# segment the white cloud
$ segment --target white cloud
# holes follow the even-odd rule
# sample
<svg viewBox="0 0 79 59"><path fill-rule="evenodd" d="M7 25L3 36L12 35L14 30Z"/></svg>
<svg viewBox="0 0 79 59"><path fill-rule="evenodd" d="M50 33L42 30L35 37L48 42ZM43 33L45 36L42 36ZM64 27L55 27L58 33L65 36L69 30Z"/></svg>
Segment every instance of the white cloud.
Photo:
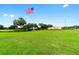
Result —
<svg viewBox="0 0 79 59"><path fill-rule="evenodd" d="M8 16L8 14L3 14L3 16Z"/></svg>
<svg viewBox="0 0 79 59"><path fill-rule="evenodd" d="M14 17L16 16L13 14L8 15L13 18Z"/></svg>
<svg viewBox="0 0 79 59"><path fill-rule="evenodd" d="M64 4L63 7L64 8L68 7L69 5L68 4Z"/></svg>
<svg viewBox="0 0 79 59"><path fill-rule="evenodd" d="M16 16L14 14L10 14L4 13L3 16L6 17L11 17L12 18Z"/></svg>

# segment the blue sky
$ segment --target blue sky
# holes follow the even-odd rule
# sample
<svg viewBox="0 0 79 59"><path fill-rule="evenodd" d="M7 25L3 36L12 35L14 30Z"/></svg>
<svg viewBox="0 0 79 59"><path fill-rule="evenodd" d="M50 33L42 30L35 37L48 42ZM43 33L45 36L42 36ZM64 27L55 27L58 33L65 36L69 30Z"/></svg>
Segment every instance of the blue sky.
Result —
<svg viewBox="0 0 79 59"><path fill-rule="evenodd" d="M79 5L77 4L0 4L0 24L5 26L5 27L9 26L13 24L13 20L16 19L18 19L18 17L23 17L27 22L27 23L31 22L32 23L42 23L51 24L57 26L66 26L75 25L79 25ZM32 14L26 14L26 12L27 8L31 8L32 6L34 9L34 13Z"/></svg>

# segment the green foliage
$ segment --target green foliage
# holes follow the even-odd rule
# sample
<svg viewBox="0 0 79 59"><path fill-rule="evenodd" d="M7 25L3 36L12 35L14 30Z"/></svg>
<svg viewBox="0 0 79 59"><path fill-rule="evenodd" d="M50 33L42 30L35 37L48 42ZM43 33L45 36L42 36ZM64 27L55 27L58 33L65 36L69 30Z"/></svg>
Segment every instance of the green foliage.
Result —
<svg viewBox="0 0 79 59"><path fill-rule="evenodd" d="M14 28L14 32L24 32L24 29L20 28L16 28L15 30Z"/></svg>
<svg viewBox="0 0 79 59"><path fill-rule="evenodd" d="M46 25L49 27L53 27L54 26L50 24Z"/></svg>
<svg viewBox="0 0 79 59"><path fill-rule="evenodd" d="M76 26L66 26L61 28L64 29L74 29L72 30L76 29L79 29L79 26L75 25Z"/></svg>
<svg viewBox="0 0 79 59"><path fill-rule="evenodd" d="M36 23L29 23L27 24L27 22L25 21L25 19L21 17L19 17L18 19L16 19L13 21L13 25L10 25L10 27L7 28L7 27L5 29L9 30L9 29L14 29L14 31L18 31L19 32L19 31L32 31L32 30L40 30L41 29L41 30L48 29L48 27L52 27L52 25L51 24L43 24L43 23L39 23L39 26ZM2 25L0 25L0 29L3 29L4 27ZM39 26L41 26L39 27Z"/></svg>
<svg viewBox="0 0 79 59"><path fill-rule="evenodd" d="M16 29L18 27L16 25L12 25L8 28L11 29Z"/></svg>
<svg viewBox="0 0 79 59"><path fill-rule="evenodd" d="M13 20L13 25L17 25L18 21L17 20Z"/></svg>
<svg viewBox="0 0 79 59"><path fill-rule="evenodd" d="M21 17L19 18L18 19L13 21L13 24L17 26L20 26L21 29L16 29L17 32L18 30L27 31L38 30L43 29L41 30L45 29L48 29L48 27L52 27L52 25L51 24L47 24L39 23L40 28L39 26L38 28L38 25L34 23L30 23L26 24L26 21Z"/></svg>
<svg viewBox="0 0 79 59"><path fill-rule="evenodd" d="M39 23L40 28L43 29L47 29L48 27L48 25L47 24Z"/></svg>
<svg viewBox="0 0 79 59"><path fill-rule="evenodd" d="M23 26L23 29L27 31L35 30L39 29L38 28L37 24L32 23L28 23L28 24Z"/></svg>
<svg viewBox="0 0 79 59"><path fill-rule="evenodd" d="M13 24L18 26L22 26L27 23L26 22L21 16L18 20L14 20L13 23Z"/></svg>
<svg viewBox="0 0 79 59"><path fill-rule="evenodd" d="M4 29L4 26L2 25L0 25L0 29Z"/></svg>
<svg viewBox="0 0 79 59"><path fill-rule="evenodd" d="M52 27L52 25L51 24L47 24L39 23L40 27L40 29L37 24L33 23L29 23L23 26L23 30L26 31L38 30L42 29L43 30L49 28L47 27Z"/></svg>

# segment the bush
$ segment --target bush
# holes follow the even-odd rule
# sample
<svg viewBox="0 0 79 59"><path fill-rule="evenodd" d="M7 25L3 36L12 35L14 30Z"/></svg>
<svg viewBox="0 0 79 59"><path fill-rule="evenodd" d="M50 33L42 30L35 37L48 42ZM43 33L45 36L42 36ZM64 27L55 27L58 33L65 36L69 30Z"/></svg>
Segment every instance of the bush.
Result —
<svg viewBox="0 0 79 59"><path fill-rule="evenodd" d="M18 29L14 29L14 32L23 32L25 31L21 28L16 28Z"/></svg>

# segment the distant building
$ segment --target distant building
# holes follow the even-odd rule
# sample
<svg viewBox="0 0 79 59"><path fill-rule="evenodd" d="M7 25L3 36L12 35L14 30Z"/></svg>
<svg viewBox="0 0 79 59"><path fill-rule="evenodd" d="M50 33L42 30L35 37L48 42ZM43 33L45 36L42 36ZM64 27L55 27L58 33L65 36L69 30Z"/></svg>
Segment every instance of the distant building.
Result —
<svg viewBox="0 0 79 59"><path fill-rule="evenodd" d="M58 30L63 28L62 27L56 26L52 26L54 27L49 27L48 30L56 30L54 29Z"/></svg>

